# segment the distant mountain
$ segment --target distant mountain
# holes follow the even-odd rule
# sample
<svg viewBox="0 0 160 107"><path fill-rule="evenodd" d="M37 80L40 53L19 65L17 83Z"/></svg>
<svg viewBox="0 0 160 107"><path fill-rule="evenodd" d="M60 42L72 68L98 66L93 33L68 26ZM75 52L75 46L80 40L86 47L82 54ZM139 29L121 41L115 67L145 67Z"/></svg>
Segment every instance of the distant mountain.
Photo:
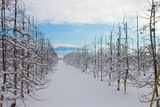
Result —
<svg viewBox="0 0 160 107"><path fill-rule="evenodd" d="M77 49L77 47L57 47L53 49L56 51L54 52L56 52L59 58L63 58L67 53L68 55L68 53Z"/></svg>
<svg viewBox="0 0 160 107"><path fill-rule="evenodd" d="M56 48L53 49L57 52L60 51L72 51L77 49L77 47L58 47Z"/></svg>

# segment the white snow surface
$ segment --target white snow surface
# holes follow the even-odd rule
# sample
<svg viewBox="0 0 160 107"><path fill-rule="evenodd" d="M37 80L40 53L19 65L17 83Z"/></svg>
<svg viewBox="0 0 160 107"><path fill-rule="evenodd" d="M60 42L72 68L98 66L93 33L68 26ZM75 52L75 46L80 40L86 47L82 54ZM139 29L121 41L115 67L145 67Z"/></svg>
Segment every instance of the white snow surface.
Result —
<svg viewBox="0 0 160 107"><path fill-rule="evenodd" d="M48 99L43 101L38 101L31 98L27 98L25 101L26 106L29 107L146 107L150 105L147 103L141 103L139 102L136 88L131 87L127 87L127 94L124 94L123 89L119 91L117 91L115 86L108 86L108 82L102 82L98 79L92 77L94 76L85 73L71 66L67 65L62 61L59 61L58 65L54 68L56 69L53 74L49 77L51 79L51 83L49 87L45 89L37 91L36 94L36 98L41 99ZM17 107L24 107L23 103L19 101Z"/></svg>

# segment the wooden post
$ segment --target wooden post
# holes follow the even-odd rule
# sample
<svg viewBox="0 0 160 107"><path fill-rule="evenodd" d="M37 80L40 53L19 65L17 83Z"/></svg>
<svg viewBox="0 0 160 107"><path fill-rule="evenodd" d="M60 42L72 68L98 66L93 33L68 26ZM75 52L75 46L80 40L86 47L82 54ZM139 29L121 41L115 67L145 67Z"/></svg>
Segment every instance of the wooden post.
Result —
<svg viewBox="0 0 160 107"><path fill-rule="evenodd" d="M155 83L152 96L150 104L150 107L152 107L154 99L156 92L158 86L157 86L159 83L160 70L160 68L159 68L157 77Z"/></svg>
<svg viewBox="0 0 160 107"><path fill-rule="evenodd" d="M138 66L138 70L140 76L140 61L139 48L139 34L138 21L138 15L137 18L137 56Z"/></svg>

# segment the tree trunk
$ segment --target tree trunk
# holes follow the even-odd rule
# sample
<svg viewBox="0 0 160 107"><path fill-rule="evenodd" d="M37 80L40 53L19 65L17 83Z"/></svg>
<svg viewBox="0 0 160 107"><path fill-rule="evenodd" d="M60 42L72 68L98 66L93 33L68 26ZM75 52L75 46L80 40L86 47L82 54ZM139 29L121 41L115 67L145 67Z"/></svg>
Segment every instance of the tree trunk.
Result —
<svg viewBox="0 0 160 107"><path fill-rule="evenodd" d="M128 48L127 50L128 46L128 34L127 29L128 31L127 23L126 21L125 28L126 39L125 44L125 53L126 57L125 55L126 59L125 58L126 62L126 67L127 67L124 80L124 93L126 93L127 87L127 82L129 69L128 56Z"/></svg>
<svg viewBox="0 0 160 107"><path fill-rule="evenodd" d="M157 73L157 67L156 52L156 42L155 38L156 40L155 35L155 5L154 0L152 0L152 5L150 17L150 39L152 51L153 62L154 70L155 82L154 86L156 84L157 76L158 78ZM158 93L158 89L157 87L155 91L156 93L156 97L160 96L159 95ZM158 99L156 105L157 103L157 107L159 107L159 101Z"/></svg>
<svg viewBox="0 0 160 107"><path fill-rule="evenodd" d="M3 71L3 84L1 88L3 93L5 91L5 87L4 87L6 83L6 39L5 41L6 36L5 38L6 35L5 32L6 34L5 29L5 1L3 0L2 1L1 16L2 17L1 20L2 34L2 63L3 69L2 67ZM0 101L3 101L4 100L4 96L2 95L1 94ZM2 105L4 104L0 104L0 107L4 106Z"/></svg>
<svg viewBox="0 0 160 107"><path fill-rule="evenodd" d="M119 32L118 45L117 43L118 47L118 51L117 56L118 62L119 64L120 63L119 56L120 58L121 50L121 45L120 47L121 43L121 27L119 25ZM120 90L120 68L119 70L120 66L118 63L118 71L117 70L118 74L118 78L117 85L117 90Z"/></svg>
<svg viewBox="0 0 160 107"><path fill-rule="evenodd" d="M109 87L111 85L110 81L111 83L111 78L112 68L113 70L112 65L112 52L113 54L112 49L112 45L113 47L112 42L112 32L111 30L110 41L110 66L109 79Z"/></svg>
<svg viewBox="0 0 160 107"><path fill-rule="evenodd" d="M17 58L16 54L17 54L16 44L16 40L17 34L16 35L17 25L17 0L15 0L15 15L14 19L15 17L14 22L14 27L13 36L15 37L14 40L15 45L14 46L14 52L13 53L14 57L13 61L14 69L14 94L16 97L17 93L17 59L15 58ZM13 107L15 107L16 103L16 99L14 98L13 104L12 102Z"/></svg>

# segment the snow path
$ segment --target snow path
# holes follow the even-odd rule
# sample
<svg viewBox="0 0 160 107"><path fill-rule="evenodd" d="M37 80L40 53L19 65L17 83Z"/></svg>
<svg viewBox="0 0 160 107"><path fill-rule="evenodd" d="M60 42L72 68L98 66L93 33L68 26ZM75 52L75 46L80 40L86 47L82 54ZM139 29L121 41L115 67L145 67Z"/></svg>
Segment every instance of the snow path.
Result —
<svg viewBox="0 0 160 107"><path fill-rule="evenodd" d="M51 85L47 89L41 90L40 91L36 93L38 98L49 98L48 100L42 101L37 101L30 98L26 100L26 103L27 107L146 107L150 105L148 104L141 103L138 101L138 97L135 89L131 88L128 89L127 94L123 94L123 90L117 91L116 92L116 87L109 87L107 83L106 82L102 82L97 79L93 78L93 76L86 74L79 70L71 66L65 64L64 62L60 61L55 69L56 69L55 73L50 77L52 81L51 80ZM22 107L21 103L18 107Z"/></svg>

